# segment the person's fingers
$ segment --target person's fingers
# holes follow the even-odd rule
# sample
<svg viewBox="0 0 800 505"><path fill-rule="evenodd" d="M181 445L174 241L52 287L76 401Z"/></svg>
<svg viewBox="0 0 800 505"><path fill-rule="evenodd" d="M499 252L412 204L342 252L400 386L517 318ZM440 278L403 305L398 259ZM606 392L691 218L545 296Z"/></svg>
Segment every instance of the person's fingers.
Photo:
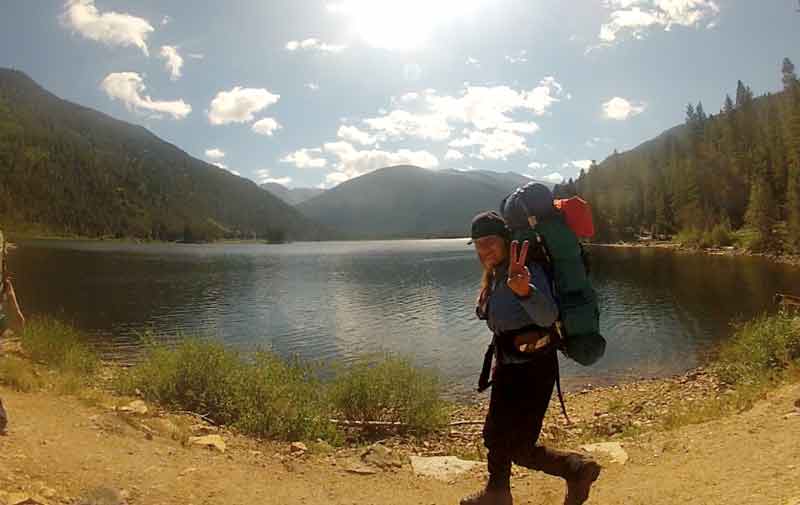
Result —
<svg viewBox="0 0 800 505"><path fill-rule="evenodd" d="M520 255L519 262L521 265L525 265L528 252L529 246L530 245L528 240L525 240L522 246L522 249Z"/></svg>
<svg viewBox="0 0 800 505"><path fill-rule="evenodd" d="M510 263L512 264L516 263L517 258L518 246L519 244L517 240L513 240L511 244L510 257Z"/></svg>

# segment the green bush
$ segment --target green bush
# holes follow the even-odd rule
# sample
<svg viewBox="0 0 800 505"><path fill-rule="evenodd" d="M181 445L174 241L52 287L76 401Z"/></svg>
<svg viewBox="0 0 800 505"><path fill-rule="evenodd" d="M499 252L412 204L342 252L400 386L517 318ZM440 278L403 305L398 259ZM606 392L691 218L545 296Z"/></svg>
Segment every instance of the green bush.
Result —
<svg viewBox="0 0 800 505"><path fill-rule="evenodd" d="M325 395L325 388L314 374L312 369L297 362L287 363L271 353L259 353L251 364L245 366L239 377L240 383L239 387L241 404L238 408L239 418L234 424L241 430L254 436L279 438L286 440L313 440L320 438L334 442L339 441L339 433L330 421L331 414L329 404Z"/></svg>
<svg viewBox="0 0 800 505"><path fill-rule="evenodd" d="M718 247L725 247L733 244L733 235L729 225L726 223L721 223L714 226L710 233L710 241L713 246Z"/></svg>
<svg viewBox="0 0 800 505"><path fill-rule="evenodd" d="M783 311L774 315L763 315L751 321L739 325L732 339L721 347L718 359L715 366L721 379L731 384L752 384L781 378L787 369L800 365L800 317L795 313Z"/></svg>
<svg viewBox="0 0 800 505"><path fill-rule="evenodd" d="M733 234L733 239L735 244L744 249L751 251L759 251L762 247L762 236L755 230L748 227L742 227Z"/></svg>
<svg viewBox="0 0 800 505"><path fill-rule="evenodd" d="M438 377L434 372L417 369L407 359L385 356L381 360L372 363L367 357L338 373L331 387L331 399L335 409L346 419L360 421L386 421L404 423L411 431L424 432L433 430L442 426L446 419L445 405L440 396L440 386Z"/></svg>
<svg viewBox="0 0 800 505"><path fill-rule="evenodd" d="M676 236L674 240L684 246L689 247L701 247L701 243L703 242L703 232L696 228L689 228L681 230Z"/></svg>
<svg viewBox="0 0 800 505"><path fill-rule="evenodd" d="M270 353L259 353L252 361L247 361L238 353L212 341L186 338L174 348L151 344L143 361L120 374L116 380L116 389L123 394L132 394L138 390L145 398L167 407L200 413L217 423L234 426L251 435L289 440L323 438L336 441L337 433L329 420L330 414L324 395L324 389L308 368L296 363L286 363Z"/></svg>
<svg viewBox="0 0 800 505"><path fill-rule="evenodd" d="M34 360L44 363L59 370L83 376L91 375L96 371L100 363L99 358L86 341L85 336L72 326L54 319L44 318L35 318L27 322L20 336L22 346Z"/></svg>
<svg viewBox="0 0 800 505"><path fill-rule="evenodd" d="M42 382L34 373L30 363L14 357L4 357L0 359L0 383L20 392L28 392L35 391L41 388Z"/></svg>

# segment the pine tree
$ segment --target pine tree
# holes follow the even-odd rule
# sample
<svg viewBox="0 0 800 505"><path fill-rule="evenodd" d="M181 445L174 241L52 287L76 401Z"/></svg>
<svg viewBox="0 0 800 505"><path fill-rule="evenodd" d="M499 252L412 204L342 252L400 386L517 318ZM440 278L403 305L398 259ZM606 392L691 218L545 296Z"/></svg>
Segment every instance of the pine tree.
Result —
<svg viewBox="0 0 800 505"><path fill-rule="evenodd" d="M762 149L758 149L755 155L754 177L751 186L747 212L745 218L747 224L756 234L756 239L751 245L751 249L760 251L772 249L775 245L773 228L775 223L774 214L774 202L767 172L767 153Z"/></svg>
<svg viewBox="0 0 800 505"><path fill-rule="evenodd" d="M784 130L784 143L786 147L786 159L788 163L787 174L785 214L787 218L787 240L789 248L792 252L800 253L800 82L797 77L793 63L785 57L782 67L782 79L785 95L783 103L784 118L783 122Z"/></svg>
<svg viewBox="0 0 800 505"><path fill-rule="evenodd" d="M782 65L782 73L783 77L782 80L785 91L791 91L797 83L797 76L795 72L795 66L788 57L784 59Z"/></svg>
<svg viewBox="0 0 800 505"><path fill-rule="evenodd" d="M695 108L695 115L698 121L703 122L705 122L708 118L705 112L703 107L702 102L698 102L697 106Z"/></svg>

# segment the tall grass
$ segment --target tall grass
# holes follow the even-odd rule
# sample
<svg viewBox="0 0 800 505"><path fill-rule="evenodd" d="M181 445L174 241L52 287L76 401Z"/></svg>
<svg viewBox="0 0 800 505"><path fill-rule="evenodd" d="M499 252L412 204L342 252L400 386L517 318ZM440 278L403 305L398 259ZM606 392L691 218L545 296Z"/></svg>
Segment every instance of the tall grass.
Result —
<svg viewBox="0 0 800 505"><path fill-rule="evenodd" d="M341 369L331 381L323 382L313 368L296 361L286 361L269 352L260 352L249 358L218 343L207 340L186 338L174 347L150 344L145 357L139 364L120 374L115 381L117 391L124 394L140 393L147 399L173 409L188 410L206 415L215 422L236 427L245 433L260 437L288 440L313 440L319 437L336 443L341 435L331 419L338 416L357 421L399 421L412 431L425 432L440 426L445 418L436 375L416 369L408 361L387 356L376 364L362 361L351 367Z"/></svg>
<svg viewBox="0 0 800 505"><path fill-rule="evenodd" d="M34 318L29 320L20 335L20 339L23 349L29 354L32 359L64 372L70 373L82 377L89 376L96 371L100 363L99 357L91 348L84 335L72 326L57 320L48 318Z"/></svg>
<svg viewBox="0 0 800 505"><path fill-rule="evenodd" d="M203 414L216 423L230 425L252 435L290 440L297 439L332 438L334 428L329 422L321 385L308 369L297 363L285 362L268 353L259 353L253 360L247 360L237 352L213 341L186 338L173 348L151 343L143 362L118 375L115 388L122 394L131 394L138 390L145 398L169 408L187 410Z"/></svg>
<svg viewBox="0 0 800 505"><path fill-rule="evenodd" d="M800 367L800 314L795 311L784 310L774 315L762 315L752 320L739 325L732 339L721 347L714 369L721 379L731 384L742 384L751 385L783 379L788 369Z"/></svg>
<svg viewBox="0 0 800 505"><path fill-rule="evenodd" d="M377 360L365 357L339 373L331 386L331 400L335 409L346 419L358 421L377 421L400 422L415 431L432 431L442 426L447 418L441 395L439 378L435 372L415 368L408 359L386 355Z"/></svg>

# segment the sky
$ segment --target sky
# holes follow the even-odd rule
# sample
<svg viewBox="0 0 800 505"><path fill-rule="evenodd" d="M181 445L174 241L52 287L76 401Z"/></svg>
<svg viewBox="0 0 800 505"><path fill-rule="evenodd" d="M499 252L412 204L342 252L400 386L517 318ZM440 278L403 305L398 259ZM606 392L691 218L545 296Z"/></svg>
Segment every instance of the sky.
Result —
<svg viewBox="0 0 800 505"><path fill-rule="evenodd" d="M4 0L0 6L0 66L22 70L55 95L144 127L192 155L257 182L276 182L292 187L330 187L384 166L409 163L432 169L513 171L554 182L575 176L594 159L601 161L616 149L623 152L683 121L687 102L702 102L707 112L717 112L740 78L758 95L779 90L781 61L785 56L800 64L800 2L796 0L392 0L234 0L227 2L144 0Z"/></svg>

